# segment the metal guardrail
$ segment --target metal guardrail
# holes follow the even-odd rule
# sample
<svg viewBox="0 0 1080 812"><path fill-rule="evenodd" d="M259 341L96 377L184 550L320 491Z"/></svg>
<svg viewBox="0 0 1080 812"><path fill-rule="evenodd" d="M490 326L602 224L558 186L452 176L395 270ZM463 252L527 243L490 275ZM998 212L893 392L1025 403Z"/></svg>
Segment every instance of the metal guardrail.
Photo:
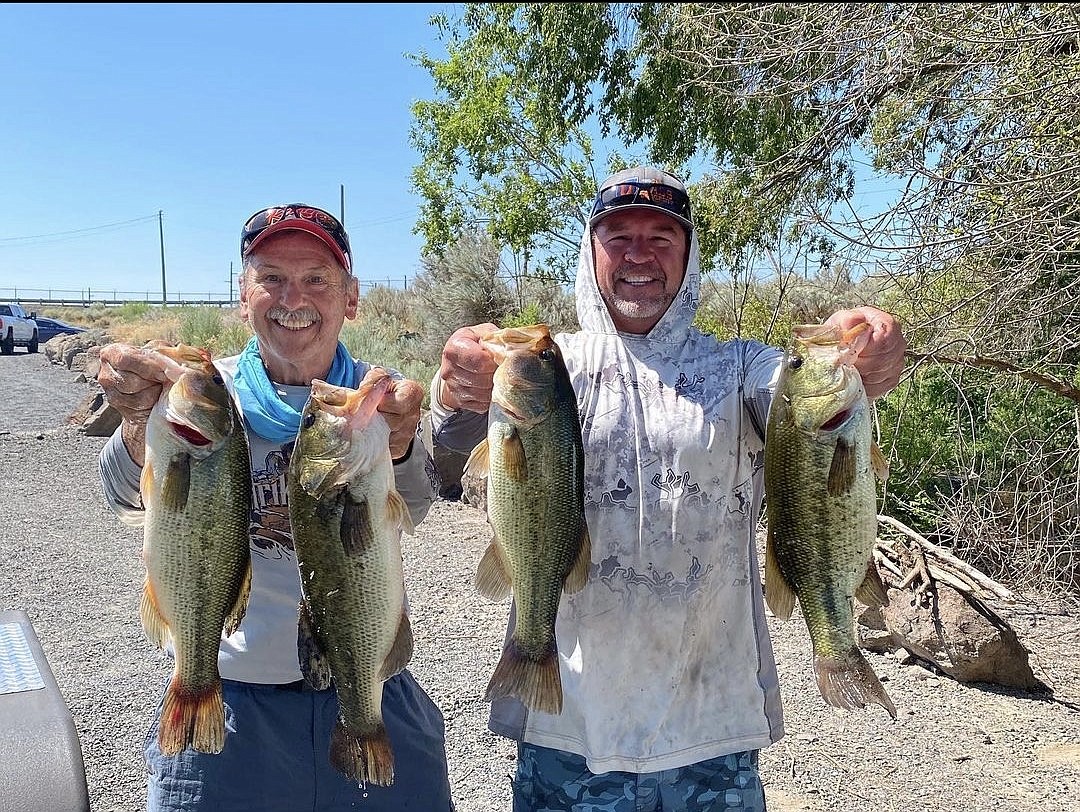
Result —
<svg viewBox="0 0 1080 812"><path fill-rule="evenodd" d="M0 287L0 301L18 302L28 309L33 306L42 307L89 307L94 305L117 306L132 304L144 304L156 306L206 306L239 307L238 292L222 293L209 292L205 293L180 292L168 294L164 303L160 292L143 291L99 290L91 288L76 290L48 289L44 288ZM409 286L409 277L403 277L399 280L360 280L361 293L381 286L396 288L403 284L406 290Z"/></svg>
<svg viewBox="0 0 1080 812"><path fill-rule="evenodd" d="M18 302L28 309L32 306L79 307L88 307L92 305L117 306L128 304L142 304L162 306L161 293L87 289L81 290L39 289L14 287L0 287L0 300ZM169 306L209 306L234 307L239 305L235 294L198 293L178 293L167 295L164 305Z"/></svg>

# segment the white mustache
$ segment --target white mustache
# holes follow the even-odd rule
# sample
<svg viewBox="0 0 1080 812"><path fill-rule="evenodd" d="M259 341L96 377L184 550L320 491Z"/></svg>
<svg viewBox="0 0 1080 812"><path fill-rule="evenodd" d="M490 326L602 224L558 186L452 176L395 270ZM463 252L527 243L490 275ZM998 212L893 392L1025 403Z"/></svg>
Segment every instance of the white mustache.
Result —
<svg viewBox="0 0 1080 812"><path fill-rule="evenodd" d="M267 318L275 321L289 328L297 329L308 326L321 320L321 316L315 309L305 308L293 311L282 307L274 307L268 311Z"/></svg>

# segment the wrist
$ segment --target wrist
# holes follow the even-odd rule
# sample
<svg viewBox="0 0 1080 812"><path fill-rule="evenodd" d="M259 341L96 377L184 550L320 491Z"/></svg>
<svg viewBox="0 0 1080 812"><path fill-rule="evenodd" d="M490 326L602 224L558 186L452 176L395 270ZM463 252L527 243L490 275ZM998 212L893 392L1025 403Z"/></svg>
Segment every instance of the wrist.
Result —
<svg viewBox="0 0 1080 812"><path fill-rule="evenodd" d="M127 451L133 462L142 467L145 462L145 424L138 424L124 419L121 425L121 438Z"/></svg>

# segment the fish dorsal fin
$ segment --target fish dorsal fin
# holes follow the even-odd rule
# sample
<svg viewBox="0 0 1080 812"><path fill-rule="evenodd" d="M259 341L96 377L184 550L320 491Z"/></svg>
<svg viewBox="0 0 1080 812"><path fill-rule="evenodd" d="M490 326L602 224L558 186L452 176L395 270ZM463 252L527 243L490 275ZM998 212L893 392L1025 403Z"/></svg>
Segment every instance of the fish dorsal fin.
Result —
<svg viewBox="0 0 1080 812"><path fill-rule="evenodd" d="M866 575L855 591L855 597L866 606L873 608L887 606L889 602L887 594L887 589L882 580L872 556L867 567Z"/></svg>
<svg viewBox="0 0 1080 812"><path fill-rule="evenodd" d="M875 441L870 448L871 465L877 480L883 482L888 478L889 472L889 462Z"/></svg>
<svg viewBox="0 0 1080 812"><path fill-rule="evenodd" d="M480 479L487 477L489 469L489 449L488 442L485 438L472 449L463 470Z"/></svg>
<svg viewBox="0 0 1080 812"><path fill-rule="evenodd" d="M765 598L770 610L778 619L787 620L791 618L794 609L796 597L791 587L783 575L775 552L772 528L770 526L767 531L765 563Z"/></svg>
<svg viewBox="0 0 1080 812"><path fill-rule="evenodd" d="M401 614L398 629L393 644L384 661L379 674L379 679L386 680L405 669L412 657L414 640L409 619L403 608Z"/></svg>
<svg viewBox="0 0 1080 812"><path fill-rule="evenodd" d="M856 462L855 447L842 436L838 436L836 442L827 480L827 491L830 496L836 497L845 495L850 492L856 481Z"/></svg>
<svg viewBox="0 0 1080 812"><path fill-rule="evenodd" d="M165 509L175 512L183 511L187 504L190 487L190 478L191 458L188 454L182 453L170 458L165 473L160 482L160 489L161 503Z"/></svg>
<svg viewBox="0 0 1080 812"><path fill-rule="evenodd" d="M511 594L512 586L509 562L501 545L497 539L493 539L488 546L478 566L475 582L476 590L483 596L496 601L503 600Z"/></svg>
<svg viewBox="0 0 1080 812"><path fill-rule="evenodd" d="M338 484L337 475L341 467L337 460L312 458L304 461L299 476L299 482L304 491L315 499L320 499L327 494L330 489Z"/></svg>
<svg viewBox="0 0 1080 812"><path fill-rule="evenodd" d="M237 631L246 613L250 595L252 572L250 557L248 557L236 601L225 619L224 630L226 636L230 636Z"/></svg>
<svg viewBox="0 0 1080 812"><path fill-rule="evenodd" d="M367 499L355 499L348 489L343 489L339 497L342 507L340 530L342 547L347 555L358 555L369 549L374 542L374 529L372 524L370 506Z"/></svg>
<svg viewBox="0 0 1080 812"><path fill-rule="evenodd" d="M324 690L330 686L331 676L329 662L321 648L315 630L315 623L306 599L299 602L297 643L299 665L305 680L316 690Z"/></svg>
<svg viewBox="0 0 1080 812"><path fill-rule="evenodd" d="M564 582L563 591L570 594L578 592L584 587L587 580L591 561L591 541L587 526L582 529L582 535L577 555L574 563Z"/></svg>
<svg viewBox="0 0 1080 812"><path fill-rule="evenodd" d="M502 441L502 451L505 475L515 482L526 482L528 478L528 464L520 434L516 428L511 428Z"/></svg>
<svg viewBox="0 0 1080 812"><path fill-rule="evenodd" d="M168 640L170 634L168 625L160 611L149 576L144 579L143 591L140 602L140 617L145 634L148 640L159 648L164 648Z"/></svg>
<svg viewBox="0 0 1080 812"><path fill-rule="evenodd" d="M415 534L415 528L406 502L397 489L391 488L387 495L387 509L391 522L401 527L402 530L410 535Z"/></svg>

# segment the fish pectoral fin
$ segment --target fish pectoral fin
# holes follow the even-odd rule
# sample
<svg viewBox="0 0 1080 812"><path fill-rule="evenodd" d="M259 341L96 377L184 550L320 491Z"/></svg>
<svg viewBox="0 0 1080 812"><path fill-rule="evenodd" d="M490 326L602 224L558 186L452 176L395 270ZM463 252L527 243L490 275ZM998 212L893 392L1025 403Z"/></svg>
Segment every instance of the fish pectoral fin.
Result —
<svg viewBox="0 0 1080 812"><path fill-rule="evenodd" d="M155 484L155 469L152 460L147 459L142 470L140 477L140 494L144 507L149 501L149 495L154 492Z"/></svg>
<svg viewBox="0 0 1080 812"><path fill-rule="evenodd" d="M489 447L488 442L485 438L475 446L470 453L463 470L465 472L480 479L487 477L489 469Z"/></svg>
<svg viewBox="0 0 1080 812"><path fill-rule="evenodd" d="M783 575L776 554L771 528L767 534L765 564L765 585L764 589L766 602L773 615L783 620L789 620L793 613L796 597L794 592Z"/></svg>
<svg viewBox="0 0 1080 812"><path fill-rule="evenodd" d="M528 462L520 434L515 427L509 432L502 442L502 452L505 475L515 482L526 482L528 478Z"/></svg>
<svg viewBox="0 0 1080 812"><path fill-rule="evenodd" d="M842 496L850 492L856 482L856 462L855 447L841 436L837 438L827 480L827 489L828 495L833 497Z"/></svg>
<svg viewBox="0 0 1080 812"><path fill-rule="evenodd" d="M890 466L888 460L875 441L871 446L870 451L871 461L871 465L877 480L883 482L888 478Z"/></svg>
<svg viewBox="0 0 1080 812"><path fill-rule="evenodd" d="M316 690L324 690L330 686L331 678L329 663L322 650L315 632L314 623L307 601L302 600L299 605L298 614L298 631L297 638L298 660L299 666L305 680Z"/></svg>
<svg viewBox="0 0 1080 812"><path fill-rule="evenodd" d="M413 653L413 637L410 621L403 608L401 615L395 639L379 673L379 679L386 680L404 670L410 661Z"/></svg>
<svg viewBox="0 0 1080 812"><path fill-rule="evenodd" d="M337 461L310 458L303 461L302 468L299 475L299 483L305 492L314 498L319 499L326 495L329 490L339 484L337 474L341 466Z"/></svg>
<svg viewBox="0 0 1080 812"><path fill-rule="evenodd" d="M479 594L491 600L500 601L511 595L512 583L509 564L505 552L497 539L493 539L488 546L478 566L475 582L475 586Z"/></svg>
<svg viewBox="0 0 1080 812"><path fill-rule="evenodd" d="M252 567L249 556L244 570L239 587L237 598L225 620L224 630L225 636L230 636L237 631L246 613L251 591Z"/></svg>
<svg viewBox="0 0 1080 812"><path fill-rule="evenodd" d="M570 594L580 591L586 584L591 563L591 541L587 526L583 530L576 558L564 582L563 591Z"/></svg>
<svg viewBox="0 0 1080 812"><path fill-rule="evenodd" d="M144 585L140 603L140 616L144 632L149 641L160 648L164 648L169 639L170 633L167 622L160 612L151 582L148 576L144 581Z"/></svg>
<svg viewBox="0 0 1080 812"><path fill-rule="evenodd" d="M341 543L346 555L358 555L369 549L374 542L374 530L371 519L370 504L366 499L355 499L347 489L341 492L342 510L340 528Z"/></svg>
<svg viewBox="0 0 1080 812"><path fill-rule="evenodd" d="M178 454L170 459L160 483L160 496L162 507L171 512L181 512L187 504L190 487L190 477L191 457L186 454Z"/></svg>
<svg viewBox="0 0 1080 812"><path fill-rule="evenodd" d="M866 606L874 608L888 605L889 601L886 587L882 580L878 569L872 558L868 563L865 577L855 591L855 597Z"/></svg>
<svg viewBox="0 0 1080 812"><path fill-rule="evenodd" d="M387 507L391 521L399 525L403 531L412 536L415 532L415 528L406 502L397 489L391 489L387 495Z"/></svg>

